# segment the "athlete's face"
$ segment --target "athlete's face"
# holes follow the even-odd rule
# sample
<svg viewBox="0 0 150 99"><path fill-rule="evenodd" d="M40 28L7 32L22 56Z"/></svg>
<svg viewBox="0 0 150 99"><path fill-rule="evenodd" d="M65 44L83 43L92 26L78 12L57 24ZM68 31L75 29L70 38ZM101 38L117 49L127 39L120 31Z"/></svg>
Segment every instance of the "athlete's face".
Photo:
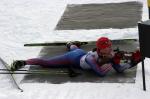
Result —
<svg viewBox="0 0 150 99"><path fill-rule="evenodd" d="M111 55L112 51L112 47L108 47L104 49L98 49L98 55L106 57L109 57Z"/></svg>

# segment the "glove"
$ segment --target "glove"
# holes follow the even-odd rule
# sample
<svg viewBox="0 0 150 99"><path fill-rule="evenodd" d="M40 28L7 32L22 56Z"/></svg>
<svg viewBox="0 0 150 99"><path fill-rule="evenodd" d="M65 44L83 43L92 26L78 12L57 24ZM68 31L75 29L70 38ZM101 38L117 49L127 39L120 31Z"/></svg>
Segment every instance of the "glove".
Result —
<svg viewBox="0 0 150 99"><path fill-rule="evenodd" d="M141 58L141 54L139 50L136 51L132 53L131 61L132 65L137 65L142 59Z"/></svg>
<svg viewBox="0 0 150 99"><path fill-rule="evenodd" d="M139 50L138 50L132 54L132 58L135 62L139 62L141 59L141 54Z"/></svg>
<svg viewBox="0 0 150 99"><path fill-rule="evenodd" d="M121 53L115 53L115 54L113 58L113 63L116 64L120 64L120 62L123 57Z"/></svg>
<svg viewBox="0 0 150 99"><path fill-rule="evenodd" d="M113 62L116 64L125 63L130 63L131 62L132 52L120 51L118 47L116 50L113 51L116 52L113 58Z"/></svg>
<svg viewBox="0 0 150 99"><path fill-rule="evenodd" d="M111 58L107 57L100 57L97 61L100 66L105 65L103 64L110 63L111 62Z"/></svg>

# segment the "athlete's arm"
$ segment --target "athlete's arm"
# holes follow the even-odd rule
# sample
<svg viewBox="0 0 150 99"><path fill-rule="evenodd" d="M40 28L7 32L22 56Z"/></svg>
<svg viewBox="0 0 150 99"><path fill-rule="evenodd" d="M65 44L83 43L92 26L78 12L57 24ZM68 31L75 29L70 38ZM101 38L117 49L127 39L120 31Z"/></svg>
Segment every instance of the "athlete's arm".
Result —
<svg viewBox="0 0 150 99"><path fill-rule="evenodd" d="M97 64L99 63L95 61L97 60L91 55L87 55L85 60L87 64L91 66L92 69L100 76L105 76L107 73L108 72L112 69L112 65L109 63L101 64L103 65Z"/></svg>

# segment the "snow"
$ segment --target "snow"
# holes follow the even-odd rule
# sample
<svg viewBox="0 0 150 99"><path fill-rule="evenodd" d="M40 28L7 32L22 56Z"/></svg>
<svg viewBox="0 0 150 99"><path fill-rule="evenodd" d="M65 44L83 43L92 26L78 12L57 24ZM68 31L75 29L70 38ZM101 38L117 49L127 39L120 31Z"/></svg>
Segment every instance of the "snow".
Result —
<svg viewBox="0 0 150 99"><path fill-rule="evenodd" d="M25 59L37 56L41 49L41 47L30 48L26 48L22 45L25 43L51 41L76 40L96 40L100 36L107 36L112 39L127 38L129 37L134 38L138 38L138 32L137 27L133 28L121 29L106 29L84 30L68 30L58 31L54 30L54 29L63 13L68 3L69 4L77 4L100 3L114 3L131 1L135 1L135 0L1 0L0 5L0 46L1 44L0 53L0 57L2 58L10 64L13 60L20 59ZM117 83L87 83L89 82L83 83L72 83L70 82L62 84L38 83L23 83L19 84L21 88L23 88L25 92L20 92L12 86L9 79L8 79L7 75L0 75L0 99L31 99L35 98L42 99L95 99L99 98L108 99L135 99L133 98L139 99L143 98L148 99L150 98L150 68L149 66L150 60L146 58L145 63L147 91L146 92L142 90L141 64L138 64L137 72L136 77L136 83L132 84L126 83L121 84ZM147 0L136 0L136 1L143 2L143 7L142 20L147 20L148 18L147 4ZM17 77L18 83L21 77ZM112 31L115 35L111 35ZM1 63L0 67L2 67Z"/></svg>

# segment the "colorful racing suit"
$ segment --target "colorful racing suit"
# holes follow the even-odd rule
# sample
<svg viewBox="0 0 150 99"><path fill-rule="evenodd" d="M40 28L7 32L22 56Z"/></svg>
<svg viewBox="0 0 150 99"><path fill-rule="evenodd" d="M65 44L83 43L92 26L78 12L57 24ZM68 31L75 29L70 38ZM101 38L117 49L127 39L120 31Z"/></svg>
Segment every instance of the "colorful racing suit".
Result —
<svg viewBox="0 0 150 99"><path fill-rule="evenodd" d="M49 58L34 58L26 60L26 64L29 65L39 65L43 67L57 68L58 67L67 67L71 66L75 68L88 69L90 69L94 71L97 75L101 76L105 76L112 68L112 67L118 72L122 72L126 69L127 69L132 66L128 63L124 64L116 64L113 59L111 59L105 63L103 64L99 64L101 60L103 59L99 57L96 51L95 52L91 51L90 52L86 52L83 50L79 48L75 45L71 45L70 47L70 51L62 55L57 56Z"/></svg>

